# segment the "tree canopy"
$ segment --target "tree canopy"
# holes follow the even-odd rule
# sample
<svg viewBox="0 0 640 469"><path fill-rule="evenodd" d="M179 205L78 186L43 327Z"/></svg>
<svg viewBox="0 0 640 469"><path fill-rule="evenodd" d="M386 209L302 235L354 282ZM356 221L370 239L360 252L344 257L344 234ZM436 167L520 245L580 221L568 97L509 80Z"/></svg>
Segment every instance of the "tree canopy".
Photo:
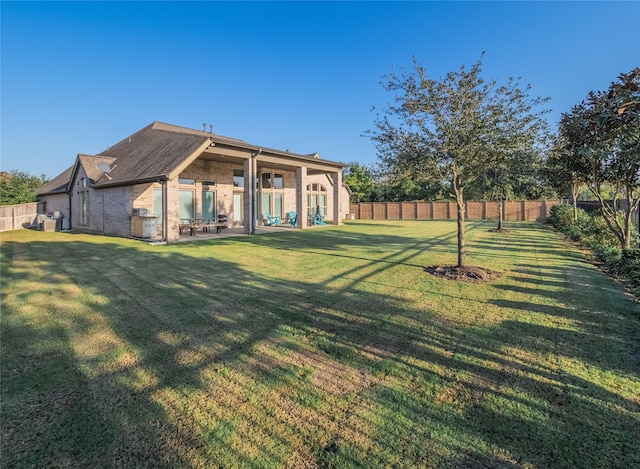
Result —
<svg viewBox="0 0 640 469"><path fill-rule="evenodd" d="M511 158L515 159L532 151L545 140L546 122L541 116L547 111L541 108L548 98L529 97L530 86L521 89L519 80L511 78L505 85L498 85L495 80L485 81L481 75L482 57L467 71L463 65L457 72L451 72L438 80L429 78L425 68L414 59L412 70L383 76L383 87L394 94L394 99L375 120L375 128L367 133L376 145L380 162L395 174L411 174L415 180L448 181L458 206L458 267L464 267L466 263L464 232L465 189L486 173L488 168L498 168Z"/></svg>
<svg viewBox="0 0 640 469"><path fill-rule="evenodd" d="M344 182L349 186L352 192L351 198L353 202L359 202L368 200L374 188L374 179L369 168L354 161L345 171L343 177Z"/></svg>
<svg viewBox="0 0 640 469"><path fill-rule="evenodd" d="M574 178L587 184L590 190L599 201L605 219L609 227L620 241L621 247L628 249L631 245L632 225L631 216L640 204L640 68L636 68L629 73L620 75L617 81L612 83L607 91L591 91L586 99L562 115L554 152L558 155L556 163ZM627 201L621 218L618 213L618 201L621 197ZM607 195L613 200L608 202Z"/></svg>
<svg viewBox="0 0 640 469"><path fill-rule="evenodd" d="M34 176L22 171L15 170L8 172L4 172L0 174L0 205L12 205L35 202L35 193L47 180L46 176Z"/></svg>

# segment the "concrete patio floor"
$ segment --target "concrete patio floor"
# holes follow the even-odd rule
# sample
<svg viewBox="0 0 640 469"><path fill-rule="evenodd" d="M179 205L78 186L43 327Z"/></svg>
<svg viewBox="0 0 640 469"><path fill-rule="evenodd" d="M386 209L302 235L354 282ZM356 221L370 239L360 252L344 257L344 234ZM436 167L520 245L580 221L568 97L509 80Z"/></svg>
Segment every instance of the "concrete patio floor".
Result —
<svg viewBox="0 0 640 469"><path fill-rule="evenodd" d="M190 235L187 229L180 235L178 240L171 242L174 243L200 241L212 239L234 237L246 235L242 226L237 228L231 228L223 229L218 234L215 229L205 232L201 230L197 230L194 235ZM255 235L257 235L295 230L291 225L284 225L280 226L257 226ZM141 241L145 241L151 244L167 244L161 241L161 237L159 234L155 239L145 238L133 238ZM319 225L309 225L304 230L323 228ZM331 226L330 224L325 226Z"/></svg>
<svg viewBox="0 0 640 469"><path fill-rule="evenodd" d="M246 235L244 228L228 228L226 229L222 229L220 233L216 233L215 229L208 232L204 232L200 230L196 231L195 235L191 236L188 231L186 231L180 235L178 242L183 242L232 237ZM260 226L256 227L256 235L294 230L295 228L289 225L283 225L281 226Z"/></svg>

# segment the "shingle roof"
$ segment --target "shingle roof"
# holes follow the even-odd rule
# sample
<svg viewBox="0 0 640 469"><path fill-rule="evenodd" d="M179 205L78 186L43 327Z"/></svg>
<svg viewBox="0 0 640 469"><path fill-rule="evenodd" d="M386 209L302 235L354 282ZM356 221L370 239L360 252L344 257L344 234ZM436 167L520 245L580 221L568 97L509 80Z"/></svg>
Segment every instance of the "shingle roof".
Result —
<svg viewBox="0 0 640 469"><path fill-rule="evenodd" d="M119 183L153 179L167 176L178 166L210 140L209 135L202 132L193 131L185 132L190 129L181 128L155 122L97 155L98 156L115 158L110 175L111 180L105 177L100 179L96 186L107 184L111 185Z"/></svg>
<svg viewBox="0 0 640 469"><path fill-rule="evenodd" d="M116 158L97 155L78 155L78 160L84 169L87 176L92 182L94 184L104 180L109 180L104 171L100 168L100 164L103 163L111 167L113 167Z"/></svg>
<svg viewBox="0 0 640 469"><path fill-rule="evenodd" d="M191 159L195 159L212 141L216 143L253 151L260 149L271 154L301 160L309 160L337 167L344 166L344 164L320 159L317 153L304 155L260 147L248 143L242 140L164 123L156 121L107 149L94 156L86 155L78 155L77 163L83 167L96 188L128 184L167 178ZM98 165L105 162L111 169L107 175ZM67 181L74 176L75 165L64 173L68 172ZM55 179L64 179L62 174Z"/></svg>
<svg viewBox="0 0 640 469"><path fill-rule="evenodd" d="M55 194L62 194L66 192L69 184L71 175L75 165L73 165L51 180L46 183L36 191L36 196Z"/></svg>

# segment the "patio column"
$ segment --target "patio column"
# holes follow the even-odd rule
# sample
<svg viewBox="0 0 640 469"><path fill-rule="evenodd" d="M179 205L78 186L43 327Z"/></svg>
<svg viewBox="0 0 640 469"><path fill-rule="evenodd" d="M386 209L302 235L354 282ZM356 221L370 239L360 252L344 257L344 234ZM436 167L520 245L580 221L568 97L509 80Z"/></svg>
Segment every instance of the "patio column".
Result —
<svg viewBox="0 0 640 469"><path fill-rule="evenodd" d="M244 176L245 174L244 183L244 232L250 234L255 234L257 222L256 219L257 214L256 203L256 190L255 186L256 172L256 161L254 157L258 155L253 153L251 158L245 160L243 164Z"/></svg>
<svg viewBox="0 0 640 469"><path fill-rule="evenodd" d="M297 223L297 227L304 230L307 226L306 199L306 191L307 167L298 167L296 170L296 205Z"/></svg>
<svg viewBox="0 0 640 469"><path fill-rule="evenodd" d="M333 220L334 224L338 225L342 225L342 211L341 213L342 206L341 202L342 182L342 170L332 174L334 183L333 186Z"/></svg>
<svg viewBox="0 0 640 469"><path fill-rule="evenodd" d="M178 240L180 236L179 233L179 186L178 179L177 177L171 180L166 181L166 202L162 201L166 204L166 214L162 215L166 217L166 221L162 220L167 224L167 242L173 242Z"/></svg>

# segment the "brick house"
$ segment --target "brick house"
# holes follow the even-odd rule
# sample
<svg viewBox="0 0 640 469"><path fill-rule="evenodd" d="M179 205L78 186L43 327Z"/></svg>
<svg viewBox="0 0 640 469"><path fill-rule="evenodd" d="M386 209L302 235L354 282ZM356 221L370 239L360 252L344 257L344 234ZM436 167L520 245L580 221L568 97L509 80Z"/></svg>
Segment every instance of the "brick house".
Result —
<svg viewBox="0 0 640 469"><path fill-rule="evenodd" d="M285 219L289 211L298 213L298 228L308 227L308 216L319 210L330 223L341 224L349 209L349 189L342 183L342 174L345 164L322 159L316 154L305 155L260 147L237 139L221 136L213 133L155 122L96 155L79 154L72 166L40 188L37 193L38 201L46 203L46 211L58 211L68 220L66 224L75 230L127 237L132 236L132 216L139 212L155 216L158 238L167 242L177 241L181 219L213 219L222 214L227 216L230 227L243 228L245 233L255 233L256 226L265 222L267 213Z"/></svg>

